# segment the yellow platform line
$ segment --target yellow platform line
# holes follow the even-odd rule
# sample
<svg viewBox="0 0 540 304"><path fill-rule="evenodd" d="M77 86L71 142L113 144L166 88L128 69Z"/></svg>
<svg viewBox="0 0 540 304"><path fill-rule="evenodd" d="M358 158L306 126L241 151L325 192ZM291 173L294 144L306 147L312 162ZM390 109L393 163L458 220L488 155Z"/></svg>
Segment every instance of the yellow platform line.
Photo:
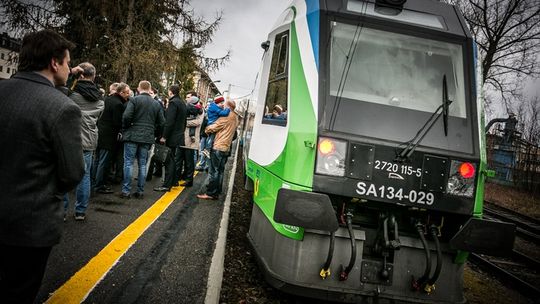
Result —
<svg viewBox="0 0 540 304"><path fill-rule="evenodd" d="M45 303L50 304L63 303L61 304L81 303L105 276L110 270L138 239L152 224L170 205L184 189L184 187L173 187L171 191L166 193L139 217L118 235L105 247L82 268L76 273L65 283L53 293Z"/></svg>

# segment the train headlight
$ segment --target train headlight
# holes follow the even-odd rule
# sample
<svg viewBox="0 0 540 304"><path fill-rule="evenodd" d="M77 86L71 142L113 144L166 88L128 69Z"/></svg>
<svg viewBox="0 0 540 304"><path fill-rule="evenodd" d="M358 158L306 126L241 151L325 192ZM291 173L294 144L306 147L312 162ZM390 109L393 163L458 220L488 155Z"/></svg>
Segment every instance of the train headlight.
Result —
<svg viewBox="0 0 540 304"><path fill-rule="evenodd" d="M331 138L320 137L317 147L317 154L316 173L335 176L345 176L345 160L347 148L347 142Z"/></svg>
<svg viewBox="0 0 540 304"><path fill-rule="evenodd" d="M446 189L446 193L453 195L467 197L472 197L474 193L475 187L476 165L468 162L464 162L454 160L453 159L451 163L449 177Z"/></svg>

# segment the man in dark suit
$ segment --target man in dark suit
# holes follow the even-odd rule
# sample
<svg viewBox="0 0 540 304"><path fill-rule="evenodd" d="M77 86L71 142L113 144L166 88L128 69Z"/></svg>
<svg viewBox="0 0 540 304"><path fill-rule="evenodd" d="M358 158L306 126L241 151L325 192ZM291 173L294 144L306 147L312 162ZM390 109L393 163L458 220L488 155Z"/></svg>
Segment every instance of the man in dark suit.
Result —
<svg viewBox="0 0 540 304"><path fill-rule="evenodd" d="M185 140L184 133L186 127L187 111L185 102L180 97L180 87L177 85L173 85L169 88L168 92L170 99L166 113L166 121L163 135L160 140L161 144L164 144L172 150L167 156L165 163L165 179L162 186L154 188L154 191L170 191L171 187L175 185L177 181L176 174L176 165L175 161L176 155L180 151L180 146L184 145Z"/></svg>
<svg viewBox="0 0 540 304"><path fill-rule="evenodd" d="M122 124L124 131L123 135L124 145L124 177L122 185L122 193L119 195L123 198L129 198L131 190L131 182L134 159L138 158L138 171L137 190L134 194L134 198L143 198L144 187L146 178L146 167L149 151L151 146L155 141L156 133L160 135L164 124L163 110L159 104L150 96L151 88L150 82L144 80L139 83L138 90L140 94L129 101L123 115Z"/></svg>
<svg viewBox="0 0 540 304"><path fill-rule="evenodd" d="M61 201L63 194L72 190L80 181L84 173L84 167L81 137L81 110L74 102L54 87L65 85L69 72L70 50L74 45L58 34L48 29L26 35L23 39L19 59L18 73L8 80L0 82L0 165L0 184L2 188L0 192L0 296L2 303L32 303L39 289L51 248L60 241L63 212Z"/></svg>
<svg viewBox="0 0 540 304"><path fill-rule="evenodd" d="M120 149L118 140L122 125L122 117L124 110L124 103L128 100L130 92L129 86L124 83L116 83L115 92L105 99L105 108L98 122L98 128L99 132L96 159L94 164L96 173L95 176L95 188L96 192L105 194L114 192L106 184L106 180L110 171L110 165L111 161Z"/></svg>

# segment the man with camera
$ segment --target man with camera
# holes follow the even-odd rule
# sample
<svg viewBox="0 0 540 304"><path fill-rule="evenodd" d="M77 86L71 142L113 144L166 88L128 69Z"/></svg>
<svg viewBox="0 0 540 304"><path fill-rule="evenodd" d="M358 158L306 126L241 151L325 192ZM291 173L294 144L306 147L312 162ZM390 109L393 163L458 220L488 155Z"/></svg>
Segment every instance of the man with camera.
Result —
<svg viewBox="0 0 540 304"><path fill-rule="evenodd" d="M83 221L86 217L86 211L89 201L91 189L91 180L90 176L93 154L97 147L98 139L98 130L97 123L104 109L104 105L103 96L94 82L96 71L95 67L87 61L78 65L79 73L69 96L79 107L82 113L81 136L83 148L83 157L85 164L85 173L82 180L77 187L76 193L75 210L74 218L78 221ZM64 197L64 210L66 215L68 210L69 200L67 193Z"/></svg>

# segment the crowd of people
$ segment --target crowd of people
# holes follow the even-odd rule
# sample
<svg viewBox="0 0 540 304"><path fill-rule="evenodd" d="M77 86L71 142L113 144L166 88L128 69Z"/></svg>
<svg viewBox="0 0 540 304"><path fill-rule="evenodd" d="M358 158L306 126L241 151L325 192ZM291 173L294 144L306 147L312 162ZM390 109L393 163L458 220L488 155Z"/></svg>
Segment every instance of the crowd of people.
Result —
<svg viewBox="0 0 540 304"><path fill-rule="evenodd" d="M239 120L235 110L235 102L218 96L204 104L194 92L190 92L183 98L179 84L170 86L165 97L161 99L149 81L141 80L134 92L125 82L111 84L107 95L94 83L96 68L87 61L70 69L70 51L75 46L55 31L43 30L24 36L20 52L18 71L11 79L0 82L0 147L0 238L0 293L4 303L32 303L38 291L52 247L60 241L62 222L68 213L70 197L74 197L74 219L84 222L91 195L113 195L112 184L121 183L121 190L117 195L124 199L143 198L147 179L164 174L163 183L153 191L169 191L176 186L189 187L193 185L194 170L208 171L208 180L205 190L197 198L215 200L221 195L224 171ZM167 150L165 159L158 159L152 150ZM135 160L137 165L136 189L132 187Z"/></svg>

